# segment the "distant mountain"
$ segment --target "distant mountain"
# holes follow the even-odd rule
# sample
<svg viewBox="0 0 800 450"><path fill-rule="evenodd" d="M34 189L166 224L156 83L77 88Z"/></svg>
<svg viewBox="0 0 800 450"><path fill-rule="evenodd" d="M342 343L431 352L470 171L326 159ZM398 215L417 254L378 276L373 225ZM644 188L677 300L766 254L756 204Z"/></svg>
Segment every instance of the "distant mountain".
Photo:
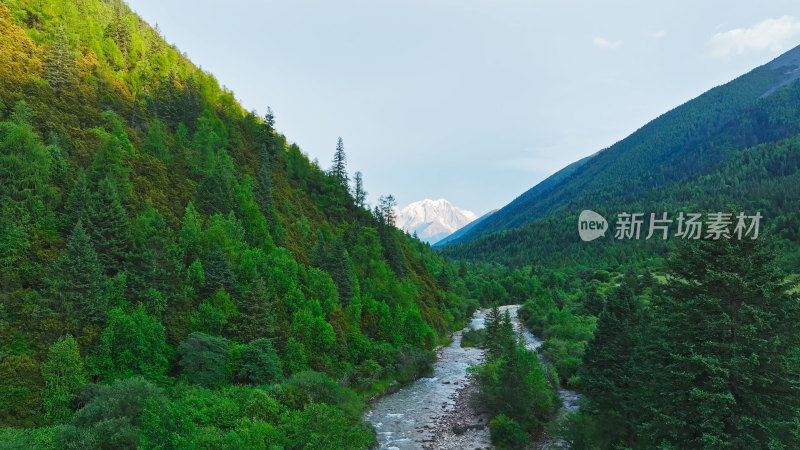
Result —
<svg viewBox="0 0 800 450"><path fill-rule="evenodd" d="M589 263L595 254L603 258L609 256L600 250L605 244L597 243L591 252L577 240L572 220L583 208L613 214L637 207L653 211L702 205L709 208L720 208L732 204L766 209L771 201L774 206L773 217L781 216L783 220L772 222L781 228L775 231L793 239L797 231L791 221L785 220L792 211L782 200L791 189L786 177L794 176L795 166L785 161L794 161L796 156L785 141L800 136L800 47L796 47L777 58L656 118L629 136L611 146L568 166L532 188L507 205L456 238L449 239L445 253L451 256L478 259L488 258L511 263L527 264L555 260L572 263ZM721 177L721 171L726 172L716 195L710 193L706 180ZM637 254L634 246L623 248L616 246L611 252ZM758 145L775 145L769 153ZM629 255L615 255L610 260L618 261ZM749 193L758 196L751 201L743 197ZM779 152L784 153L780 160L773 160ZM734 181L740 184L733 191Z"/></svg>
<svg viewBox="0 0 800 450"><path fill-rule="evenodd" d="M445 237L434 243L434 247L446 246L450 242L458 239L462 236L466 234L472 229L498 211L499 210L495 209L487 213L466 225L456 231L450 235Z"/></svg>
<svg viewBox="0 0 800 450"><path fill-rule="evenodd" d="M416 233L421 240L430 243L435 243L448 236L477 219L476 215L470 211L460 209L444 199L436 200L425 199L410 204L397 212L397 226L411 234Z"/></svg>

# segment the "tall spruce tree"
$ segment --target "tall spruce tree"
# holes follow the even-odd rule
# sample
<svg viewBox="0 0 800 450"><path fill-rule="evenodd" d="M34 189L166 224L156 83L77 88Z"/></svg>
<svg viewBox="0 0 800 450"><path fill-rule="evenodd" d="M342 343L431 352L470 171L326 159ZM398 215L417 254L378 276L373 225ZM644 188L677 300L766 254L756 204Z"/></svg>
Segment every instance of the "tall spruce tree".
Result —
<svg viewBox="0 0 800 450"><path fill-rule="evenodd" d="M83 225L80 221L74 228L67 242L66 251L55 263L47 283L48 287L48 296L52 301L51 305L54 310L62 313L82 324L101 321L105 314L105 300L102 290L104 277L101 264L93 247L91 239L84 229Z"/></svg>
<svg viewBox="0 0 800 450"><path fill-rule="evenodd" d="M90 199L90 203L88 208L89 222L88 230L93 239L93 243L106 275L111 276L122 270L130 254L132 247L132 242L129 219L125 208L121 202L115 185L110 179L106 178L101 181L97 191Z"/></svg>
<svg viewBox="0 0 800 450"><path fill-rule="evenodd" d="M355 203L358 207L363 208L365 207L365 204L367 193L364 189L363 182L363 177L361 172L357 171L354 175L354 195Z"/></svg>
<svg viewBox="0 0 800 450"><path fill-rule="evenodd" d="M50 46L45 67L45 72L44 77L54 89L58 89L70 82L72 78L75 65L73 51L70 41L63 27L59 27Z"/></svg>
<svg viewBox="0 0 800 450"><path fill-rule="evenodd" d="M589 402L584 411L595 416L601 425L603 443L607 445L622 443L630 445L636 434L635 426L642 415L641 402L642 388L646 383L647 376L642 369L641 358L644 323L644 314L640 299L636 296L631 286L623 284L610 295L598 319L598 326L593 339L589 344L584 355L584 367L580 375L581 383Z"/></svg>
<svg viewBox="0 0 800 450"><path fill-rule="evenodd" d="M89 190L89 182L84 171L78 177L68 195L66 205L65 220L63 225L66 232L70 231L69 227L73 227L78 222L89 224L89 211L91 194Z"/></svg>
<svg viewBox="0 0 800 450"><path fill-rule="evenodd" d="M274 130L275 122L275 117L272 109L268 105L267 110L267 111L264 119L266 127L267 125L269 131L273 131Z"/></svg>
<svg viewBox="0 0 800 450"><path fill-rule="evenodd" d="M262 277L257 277L251 284L250 288L247 294L243 296L243 300L236 303L239 313L236 318L237 332L242 341L248 342L260 338L271 338L275 336L277 329L277 320L273 305L271 303L267 287Z"/></svg>
<svg viewBox="0 0 800 450"><path fill-rule="evenodd" d="M762 240L721 239L717 241L701 241L687 245L669 259L670 275L665 295L656 300L654 307L660 317L659 330L653 336L660 338L662 345L660 371L654 373L651 400L652 415L643 428L656 446L732 448L800 448L797 420L800 415L800 399L797 350L800 344L797 324L800 320L800 302L787 292L786 275L776 263L776 256Z"/></svg>
<svg viewBox="0 0 800 450"><path fill-rule="evenodd" d="M342 138L340 136L337 141L336 150L335 150L331 172L343 186L347 187L349 179L346 170L346 157Z"/></svg>

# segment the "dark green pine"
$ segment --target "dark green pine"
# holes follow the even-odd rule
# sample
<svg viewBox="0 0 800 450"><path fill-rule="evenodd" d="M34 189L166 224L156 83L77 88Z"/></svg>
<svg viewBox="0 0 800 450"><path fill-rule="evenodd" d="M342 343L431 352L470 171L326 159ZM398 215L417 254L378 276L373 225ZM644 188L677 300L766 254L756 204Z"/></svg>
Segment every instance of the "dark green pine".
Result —
<svg viewBox="0 0 800 450"><path fill-rule="evenodd" d="M130 222L125 208L121 202L116 187L112 181L107 178L100 182L97 192L92 195L88 210L90 225L88 229L106 275L111 276L117 273L123 268L132 248L132 242L130 228Z"/></svg>

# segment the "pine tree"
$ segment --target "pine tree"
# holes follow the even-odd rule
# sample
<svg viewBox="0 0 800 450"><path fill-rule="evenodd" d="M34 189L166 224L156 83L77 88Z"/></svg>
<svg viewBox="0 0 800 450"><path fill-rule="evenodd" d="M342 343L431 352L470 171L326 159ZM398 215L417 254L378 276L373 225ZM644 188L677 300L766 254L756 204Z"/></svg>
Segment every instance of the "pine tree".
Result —
<svg viewBox="0 0 800 450"><path fill-rule="evenodd" d="M334 242L333 251L329 264L329 272L337 288L339 295L339 300L343 306L347 306L354 293L354 279L352 263L346 250L342 239L338 239Z"/></svg>
<svg viewBox="0 0 800 450"><path fill-rule="evenodd" d="M602 426L602 438L612 443L631 444L630 440L635 436L635 425L642 416L641 399L641 391L647 376L644 372L641 359L644 324L644 315L640 300L629 285L624 284L612 292L598 320L597 329L585 352L584 359L584 366L580 375L585 394L591 403L584 410L595 415Z"/></svg>
<svg viewBox="0 0 800 450"><path fill-rule="evenodd" d="M47 62L45 68L45 78L53 88L59 89L71 81L73 77L74 62L73 51L69 39L63 26L58 28L48 54Z"/></svg>
<svg viewBox="0 0 800 450"><path fill-rule="evenodd" d="M363 179L361 171L357 171L354 175L354 197L356 206L363 208L365 207L365 204L367 193L364 189L363 184Z"/></svg>
<svg viewBox="0 0 800 450"><path fill-rule="evenodd" d="M389 194L388 196L381 196L379 200L381 206L379 207L381 215L385 224L390 227L395 227L396 217L395 209L397 205L396 201L393 195Z"/></svg>
<svg viewBox="0 0 800 450"><path fill-rule="evenodd" d="M105 301L102 291L103 282L104 278L102 268L92 244L91 238L86 232L80 221L74 228L68 240L65 254L56 261L52 269L48 282L49 294L52 301L52 308L82 323L100 322L103 318L105 313Z"/></svg>
<svg viewBox="0 0 800 450"><path fill-rule="evenodd" d="M502 320L502 316L497 306L493 306L489 311L484 321L484 326L486 337L487 347L493 346L496 341L498 340L500 324ZM489 353L493 353L491 350Z"/></svg>
<svg viewBox="0 0 800 450"><path fill-rule="evenodd" d="M107 178L100 182L97 192L91 198L88 209L89 219L88 229L92 237L95 248L106 275L111 276L122 270L130 254L132 247L132 242L129 219L126 211L119 198L116 187L112 181Z"/></svg>
<svg viewBox="0 0 800 450"><path fill-rule="evenodd" d="M277 330L275 313L269 297L269 293L263 278L257 277L251 284L249 292L244 296L242 301L237 303L237 308L239 312L237 319L237 332L238 336L242 341L247 342L260 338L270 338L274 337Z"/></svg>
<svg viewBox="0 0 800 450"><path fill-rule="evenodd" d="M206 171L204 179L199 183L197 190L197 197L202 207L203 211L209 215L217 213L227 214L235 204L236 185L235 170L233 162L227 152L223 149L213 156L213 165L210 171Z"/></svg>
<svg viewBox="0 0 800 450"><path fill-rule="evenodd" d="M103 141L96 153L91 166L87 172L87 176L90 189L97 189L101 182L107 178L113 183L121 200L129 198L132 193L132 188L129 176L129 169L125 162L126 155L131 157L135 151L123 128L118 116L111 111L106 111L102 116L111 132L104 130L97 131Z"/></svg>
<svg viewBox="0 0 800 450"><path fill-rule="evenodd" d="M71 415L70 404L76 396L77 389L86 383L82 360L79 351L77 342L72 336L68 335L54 343L50 348L47 359L42 365L41 369L44 382L44 389L42 393L46 422L53 424L57 424L65 420Z"/></svg>
<svg viewBox="0 0 800 450"><path fill-rule="evenodd" d="M136 218L131 228L132 244L132 249L126 270L129 274L129 285L134 299L144 299L155 300L152 290L156 290L161 294L168 294L174 291L174 286L180 278L178 274L181 263L179 254L172 231L168 228L164 217L149 203L145 208Z"/></svg>
<svg viewBox="0 0 800 450"><path fill-rule="evenodd" d="M600 293L598 287L598 282L595 280L593 280L588 289L588 293L586 294L586 298L584 302L584 306L587 312L595 316L599 316L603 310L604 306L604 301L603 297Z"/></svg>
<svg viewBox="0 0 800 450"><path fill-rule="evenodd" d="M202 260L202 266L204 269L205 278L203 288L201 295L202 298L207 298L217 291L218 289L223 288L234 297L239 297L240 290L234 273L230 263L222 251L216 250L205 256Z"/></svg>
<svg viewBox="0 0 800 450"><path fill-rule="evenodd" d="M343 140L340 136L337 141L336 149L333 160L333 165L331 169L331 173L339 181L341 185L347 187L349 179L346 170L346 156L344 150Z"/></svg>
<svg viewBox="0 0 800 450"><path fill-rule="evenodd" d="M272 109L268 105L267 110L267 112L264 119L269 131L273 131L274 129L275 123L275 119L274 114Z"/></svg>
<svg viewBox="0 0 800 450"><path fill-rule="evenodd" d="M777 264L777 258L762 240L721 239L717 241L695 241L683 247L669 259L670 276L665 295L655 302L654 307L660 317L658 333L663 349L658 353L660 370L653 374L652 416L644 427L656 445L684 447L777 448L781 444L787 448L799 448L800 442L796 425L800 410L800 378L797 371L797 349L800 342L797 324L800 320L800 304L786 292L785 274Z"/></svg>
<svg viewBox="0 0 800 450"><path fill-rule="evenodd" d="M122 53L124 57L127 57L131 46L131 32L125 20L125 18L122 4L116 4L114 7L114 13L110 24L108 25L106 34L112 39Z"/></svg>
<svg viewBox="0 0 800 450"><path fill-rule="evenodd" d="M69 193L67 199L64 226L69 226L74 227L74 224L81 222L87 224L89 223L89 210L91 194L90 195L88 180L84 171L78 178ZM68 227L65 231L69 231Z"/></svg>

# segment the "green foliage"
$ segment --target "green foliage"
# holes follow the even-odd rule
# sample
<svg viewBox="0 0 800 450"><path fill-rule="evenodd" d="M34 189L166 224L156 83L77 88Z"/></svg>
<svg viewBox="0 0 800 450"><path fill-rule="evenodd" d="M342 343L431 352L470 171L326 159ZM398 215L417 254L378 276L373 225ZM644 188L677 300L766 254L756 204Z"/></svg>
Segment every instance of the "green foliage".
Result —
<svg viewBox="0 0 800 450"><path fill-rule="evenodd" d="M147 315L144 306L140 304L128 313L121 308L113 308L109 313L109 323L101 335L100 344L91 362L94 373L109 381L140 375L152 381L161 382L165 380L164 374L168 367L171 350L166 343L165 329L157 319Z"/></svg>
<svg viewBox="0 0 800 450"><path fill-rule="evenodd" d="M585 369L580 372L581 385L584 392L591 400L588 411L603 411L598 416L597 427L602 427L609 442L620 441L629 443L637 433L633 426L643 413L638 396L643 395L640 378L649 377L645 371L634 369L641 366L642 353L638 344L648 336L642 334L646 321L641 300L635 293L634 288L626 284L615 289L606 301L605 307L599 317L597 330L586 351L584 358Z"/></svg>
<svg viewBox="0 0 800 450"><path fill-rule="evenodd" d="M286 347L285 354L283 358L284 364L284 371L289 374L297 373L308 369L307 360L304 346L293 337L288 340Z"/></svg>
<svg viewBox="0 0 800 450"><path fill-rule="evenodd" d="M66 317L82 324L104 321L106 310L106 306L102 288L104 278L101 266L90 237L86 232L81 222L77 223L67 242L66 252L54 263L47 281L47 288L44 295L50 298L53 309L61 313Z"/></svg>
<svg viewBox="0 0 800 450"><path fill-rule="evenodd" d="M486 334L485 330L481 329L474 329L470 328L463 332L462 333L460 347L484 347L486 344Z"/></svg>
<svg viewBox="0 0 800 450"><path fill-rule="evenodd" d="M249 342L264 337L274 337L277 330L277 320L276 313L263 278L258 276L251 284L249 291L244 297L242 301L237 304L237 309L239 313L237 317L237 335L243 341Z"/></svg>
<svg viewBox="0 0 800 450"><path fill-rule="evenodd" d="M525 448L528 442L528 435L522 426L514 420L502 414L500 414L490 421L489 425L491 433L491 440L493 445L501 449L520 449Z"/></svg>
<svg viewBox="0 0 800 450"><path fill-rule="evenodd" d="M281 361L270 340L262 338L249 342L242 353L242 366L237 377L249 383L262 385L273 383L280 380L282 376Z"/></svg>
<svg viewBox="0 0 800 450"><path fill-rule="evenodd" d="M797 395L798 375L794 368L799 335L793 325L800 310L785 284L786 274L779 267L775 253L762 240L697 241L683 246L669 258L666 285L648 302L642 302L641 284L629 278L609 297L599 322L597 332L587 351L581 382L589 399L588 408L569 428L575 442L593 439L612 445L643 447L790 448L798 445L794 425L798 412Z"/></svg>
<svg viewBox="0 0 800 450"><path fill-rule="evenodd" d="M235 306L224 289L219 288L210 299L200 304L197 311L191 317L192 328L197 331L214 335L221 335L228 322L230 317L235 313Z"/></svg>
<svg viewBox="0 0 800 450"><path fill-rule="evenodd" d="M9 355L0 360L0 422L3 426L24 427L33 427L38 424L41 416L41 393L43 386L43 382L40 372L39 364L29 355Z"/></svg>
<svg viewBox="0 0 800 450"><path fill-rule="evenodd" d="M45 413L45 420L50 423L59 423L67 419L71 414L70 405L75 398L78 389L86 383L82 359L79 353L78 344L73 337L68 335L51 346L47 359L42 365L41 369L44 386L42 396Z"/></svg>
<svg viewBox="0 0 800 450"><path fill-rule="evenodd" d="M58 438L60 446L67 448L137 448L140 442L139 429L142 423L142 413L146 406L156 403L160 409L165 406L166 398L161 390L142 378L130 378L116 382L109 386L103 386L85 406L76 412L68 425L60 428Z"/></svg>
<svg viewBox="0 0 800 450"><path fill-rule="evenodd" d="M374 392L394 381L407 382L430 371L437 340L474 311L438 276L448 265L426 246L394 228L391 207L375 217L365 209L362 175L357 175L355 197L349 191L342 144L336 173L323 170L275 130L272 112L262 119L238 106L233 96L121 3L86 0L65 9L59 2L10 0L0 4L0 60L0 106L0 126L0 176L9 183L0 183L0 342L3 425L33 427L51 423L61 425L8 436L16 443L42 442L42 446L69 448L153 447L176 448L252 448L322 446L362 449L375 443L375 434L361 419L361 405L316 403L290 409L270 396L246 413L256 388L232 388L230 382L276 386L286 377L313 368L352 386L334 389L355 396L352 387ZM136 387L130 394L144 396L124 419L76 421L105 389L118 389L133 377L142 377L164 389L156 396ZM80 367L75 348L86 358L86 376L68 377L52 364ZM76 347L54 341L71 334ZM210 345L189 346L200 336ZM227 352L214 344L228 341ZM174 358L170 344L180 348Z"/></svg>
<svg viewBox="0 0 800 450"><path fill-rule="evenodd" d="M525 343L521 342L510 320L509 313L501 314L497 308L493 308L485 319L485 343L487 351L487 361L473 369L477 379L481 385L481 398L494 418L490 424L493 444L503 448L523 448L528 439L528 434L541 430L543 425L549 418L555 406L556 396L551 385L547 380L536 352L525 348Z"/></svg>
<svg viewBox="0 0 800 450"><path fill-rule="evenodd" d="M23 429L15 428L0 428L0 442L3 449L14 450L22 450L34 448L44 450L54 450L58 449L57 442L57 437L58 427L48 427L46 428Z"/></svg>
<svg viewBox="0 0 800 450"><path fill-rule="evenodd" d="M225 381L226 376L225 367L229 349L229 343L226 339L195 332L188 336L187 340L177 348L178 365L182 368L183 375L191 382L205 386L215 386Z"/></svg>
<svg viewBox="0 0 800 450"><path fill-rule="evenodd" d="M127 213L120 200L116 187L110 179L104 178L99 184L97 191L90 199L88 210L88 230L100 262L108 276L113 276L125 265L132 246L130 231L130 225Z"/></svg>
<svg viewBox="0 0 800 450"><path fill-rule="evenodd" d="M776 255L768 250L763 240L732 240L704 241L682 249L669 260L670 277L663 296L657 298L653 308L658 312L658 332L662 330L660 342L667 351L654 356L653 364L664 364L665 369L654 381L677 394L653 400L654 415L643 425L654 441L681 445L726 445L736 447L770 447L779 442L792 448L800 444L794 423L800 412L797 393L799 378L794 368L800 336L795 326L800 317L800 305L787 292L784 273L776 263Z"/></svg>

